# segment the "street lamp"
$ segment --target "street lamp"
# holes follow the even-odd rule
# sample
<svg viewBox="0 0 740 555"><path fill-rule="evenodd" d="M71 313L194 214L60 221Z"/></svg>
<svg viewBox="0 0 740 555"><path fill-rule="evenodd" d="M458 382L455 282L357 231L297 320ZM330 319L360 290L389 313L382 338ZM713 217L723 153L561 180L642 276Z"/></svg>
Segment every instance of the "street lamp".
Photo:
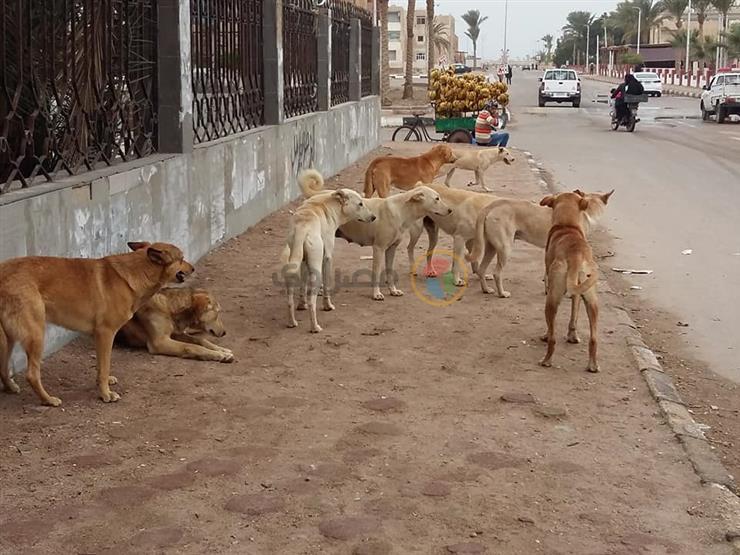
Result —
<svg viewBox="0 0 740 555"><path fill-rule="evenodd" d="M690 57L690 44L691 32L690 28L691 22L691 11L692 7L691 4L691 0L689 0L688 5L687 19L686 36L687 34L686 41L687 41L686 48L686 55L685 70L688 76L689 69ZM688 81L687 85L690 86L690 77L688 77Z"/></svg>
<svg viewBox="0 0 740 555"><path fill-rule="evenodd" d="M505 3L504 26L504 39L503 50L505 58L502 61L503 64L507 64L508 62L506 57L507 49L507 37L508 15L508 0L506 0Z"/></svg>
<svg viewBox="0 0 740 555"><path fill-rule="evenodd" d="M633 9L637 9L638 11L638 19L637 40L637 51L636 49L637 54L640 54L641 31L641 11L642 13L641 7L633 7Z"/></svg>

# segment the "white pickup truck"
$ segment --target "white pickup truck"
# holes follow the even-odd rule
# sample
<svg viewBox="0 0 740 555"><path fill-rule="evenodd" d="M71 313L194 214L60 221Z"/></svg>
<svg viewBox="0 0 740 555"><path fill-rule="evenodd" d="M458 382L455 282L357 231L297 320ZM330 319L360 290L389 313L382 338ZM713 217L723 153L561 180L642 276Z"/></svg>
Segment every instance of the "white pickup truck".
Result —
<svg viewBox="0 0 740 555"><path fill-rule="evenodd" d="M539 80L540 84L538 96L538 103L539 107L544 107L546 102L571 102L573 107L579 107L581 100L581 85L580 80L576 72L570 69L547 69Z"/></svg>
<svg viewBox="0 0 740 555"><path fill-rule="evenodd" d="M724 123L726 117L732 114L736 114L740 115L740 71L731 71L733 72L720 73L712 77L710 83L704 87L701 97L700 106L703 120L708 120L711 115L715 115L717 123Z"/></svg>

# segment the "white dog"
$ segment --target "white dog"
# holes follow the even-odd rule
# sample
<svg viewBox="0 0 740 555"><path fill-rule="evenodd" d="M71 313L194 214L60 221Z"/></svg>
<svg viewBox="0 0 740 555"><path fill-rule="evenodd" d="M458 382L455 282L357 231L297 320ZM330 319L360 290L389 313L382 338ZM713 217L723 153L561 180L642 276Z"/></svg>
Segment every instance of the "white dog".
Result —
<svg viewBox="0 0 740 555"><path fill-rule="evenodd" d="M491 190L486 187L484 179L484 172L493 164L499 162L503 162L507 165L511 165L515 159L511 152L506 148L502 147L496 148L486 148L482 150L476 150L466 151L464 154L456 153L458 157L453 164L452 168L448 171L445 184L450 187L450 181L454 173L458 169L462 169L474 171L476 180L474 184L482 187L484 191L490 192ZM473 185L472 181L469 185Z"/></svg>
<svg viewBox="0 0 740 555"><path fill-rule="evenodd" d="M288 327L296 327L294 296L295 288L300 273L303 296L308 295L308 305L311 321L311 331L318 334L322 329L318 323L316 313L316 302L319 286L323 283L323 300L324 310L335 310L330 298L333 288L333 275L332 258L336 231L339 226L353 220L368 222L373 222L377 218L368 207L364 198L358 192L348 189L340 189L333 191L327 191L313 195L296 210L291 219L288 236L281 256L286 280L289 310L289 320ZM298 180L302 190L306 190L306 183L314 181L323 184L323 177L315 170L306 170L299 175Z"/></svg>

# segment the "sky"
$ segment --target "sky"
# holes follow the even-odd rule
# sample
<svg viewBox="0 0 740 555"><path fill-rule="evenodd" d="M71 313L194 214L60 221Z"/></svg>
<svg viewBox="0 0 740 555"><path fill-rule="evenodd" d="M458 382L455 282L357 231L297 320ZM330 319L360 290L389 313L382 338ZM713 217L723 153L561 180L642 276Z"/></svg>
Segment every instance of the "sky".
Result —
<svg viewBox="0 0 740 555"><path fill-rule="evenodd" d="M587 11L597 14L614 10L619 0L508 0L508 18L507 43L510 58L518 58L536 54L542 48L541 37L549 33L558 38L569 11ZM483 23L478 45L478 55L484 58L499 58L504 45L504 24L505 0L436 0L435 5L435 13L453 15L456 19L455 26L460 42L460 49L472 53L472 43L464 34L466 26L459 16L471 9L478 9L482 16L489 16L488 20ZM425 9L426 4L425 0L416 0L417 9ZM391 0L391 4L407 6L407 0Z"/></svg>

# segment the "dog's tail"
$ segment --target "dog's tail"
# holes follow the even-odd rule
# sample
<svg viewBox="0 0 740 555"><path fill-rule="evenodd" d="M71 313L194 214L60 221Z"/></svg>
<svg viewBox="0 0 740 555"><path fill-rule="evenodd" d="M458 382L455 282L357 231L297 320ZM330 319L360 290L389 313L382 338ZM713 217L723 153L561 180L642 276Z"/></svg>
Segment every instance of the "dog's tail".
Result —
<svg viewBox="0 0 740 555"><path fill-rule="evenodd" d="M578 284L579 275L583 266L579 264L570 264L568 265L566 282L567 284L566 294L570 297L579 296L594 286L598 279L598 268L592 265L590 273L588 273L586 279L582 282Z"/></svg>
<svg viewBox="0 0 740 555"><path fill-rule="evenodd" d="M488 216L495 203L491 203L482 210L479 213L476 220L476 227L471 250L466 256L466 260L469 262L479 262L486 242L485 231L485 224Z"/></svg>
<svg viewBox="0 0 740 555"><path fill-rule="evenodd" d="M307 169L300 173L297 179L299 185L305 197L309 198L323 191L324 183L324 179L320 172L314 169Z"/></svg>
<svg viewBox="0 0 740 555"><path fill-rule="evenodd" d="M376 161L372 161L368 167L365 173L364 184L364 196L367 198L371 198L374 193L374 185L373 181L375 166Z"/></svg>

